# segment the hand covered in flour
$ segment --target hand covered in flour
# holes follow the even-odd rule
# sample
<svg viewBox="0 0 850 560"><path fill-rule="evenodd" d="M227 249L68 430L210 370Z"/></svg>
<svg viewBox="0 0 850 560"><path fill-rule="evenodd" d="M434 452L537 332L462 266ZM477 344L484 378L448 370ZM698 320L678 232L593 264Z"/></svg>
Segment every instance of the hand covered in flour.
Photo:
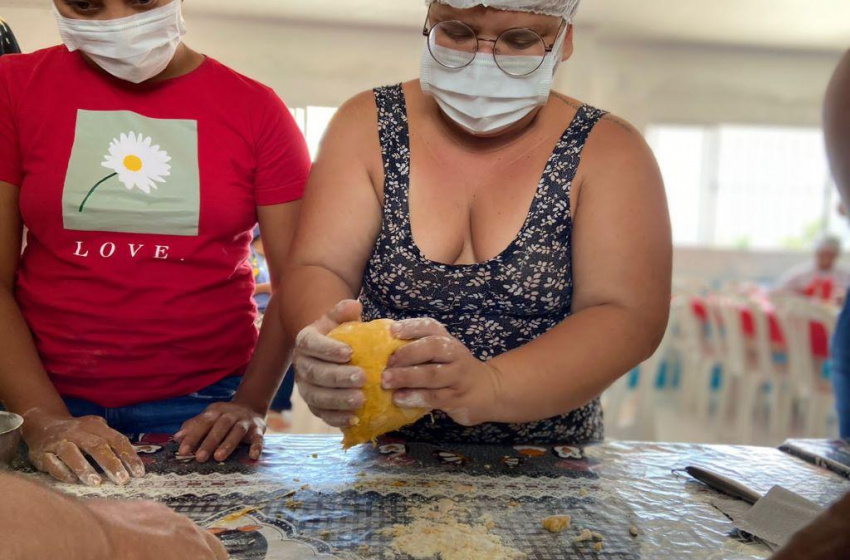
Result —
<svg viewBox="0 0 850 560"><path fill-rule="evenodd" d="M128 560L227 560L229 556L220 541L212 534L198 527L188 518L176 513L166 506L153 502L135 501L98 500L85 503L86 507L98 520L106 535L111 551L109 558Z"/></svg>
<svg viewBox="0 0 850 560"><path fill-rule="evenodd" d="M250 445L249 455L252 460L259 460L262 453L264 434L266 429L265 412L256 410L246 404L240 402L238 393L232 402L221 402L212 404L201 414L185 422L174 438L180 445L178 454L184 456L194 455L197 461L203 463L212 458L220 462L225 461L242 442Z"/></svg>
<svg viewBox="0 0 850 560"><path fill-rule="evenodd" d="M350 427L355 420L354 412L363 406L365 397L361 389L365 386L366 378L364 372L359 368L347 365L352 356L352 349L347 345L325 336L341 324L346 322L361 321L362 305L354 300L344 300L313 324L303 329L297 336L295 349L294 364L299 392L312 413L334 427Z"/></svg>
<svg viewBox="0 0 850 560"><path fill-rule="evenodd" d="M771 560L842 560L847 558L850 550L850 533L847 529L850 525L850 494L847 494L843 499L835 504L827 511L817 518L813 523L796 534L788 545L775 555Z"/></svg>
<svg viewBox="0 0 850 560"><path fill-rule="evenodd" d="M443 410L458 424L469 426L495 420L499 397L500 372L485 362L476 359L460 341L449 334L444 326L432 319L412 319L397 322L391 329L392 334L400 339L412 342L394 352L383 375L382 382L383 389L395 390L394 402L402 408L422 408Z"/></svg>
<svg viewBox="0 0 850 560"><path fill-rule="evenodd" d="M68 415L58 416L34 410L23 414L25 419L23 435L29 449L29 457L34 466L42 472L47 472L62 482L71 483L80 482L88 486L99 486L103 481L102 476L95 471L87 456L94 460L114 484L127 485L131 478L145 476L145 467L127 438L109 427L103 418L95 416L75 418Z"/></svg>

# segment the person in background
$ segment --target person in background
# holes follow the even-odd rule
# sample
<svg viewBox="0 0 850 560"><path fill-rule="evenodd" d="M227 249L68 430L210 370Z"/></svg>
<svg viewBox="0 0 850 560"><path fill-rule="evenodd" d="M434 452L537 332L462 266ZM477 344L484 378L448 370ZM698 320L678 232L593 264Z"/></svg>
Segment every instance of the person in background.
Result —
<svg viewBox="0 0 850 560"><path fill-rule="evenodd" d="M251 245L251 254L250 259L254 277L255 285L253 298L258 310L257 323L260 327L265 314L272 294L272 287L270 274L260 233L260 228L258 224L254 229L252 234L253 238Z"/></svg>
<svg viewBox="0 0 850 560"><path fill-rule="evenodd" d="M841 253L841 241L835 236L826 236L819 241L815 248L813 264L807 263L796 267L787 272L777 283L775 293L791 293L823 301L831 302L842 298L850 286L850 273L836 265Z"/></svg>
<svg viewBox="0 0 850 560"><path fill-rule="evenodd" d="M440 0L431 2L422 34L421 79L362 93L344 104L332 121L311 176L284 287L286 332L298 333L295 356L299 392L315 414L334 427L352 426L363 401L364 372L348 365L352 348L325 336L342 321L393 319L392 335L412 342L394 353L381 381L400 407L433 409L435 414L395 434L410 441L493 443L587 443L604 438L599 395L615 380L652 355L666 330L671 296L671 233L663 182L653 155L639 132L623 120L551 89L557 68L573 54L573 22L578 0Z"/></svg>
<svg viewBox="0 0 850 560"><path fill-rule="evenodd" d="M839 65L831 82L826 98L824 113L824 125L828 155L834 178L845 207L850 203L850 51L848 51ZM837 324L832 343L832 365L831 369L841 437L850 439L850 297L847 297Z"/></svg>
<svg viewBox="0 0 850 560"><path fill-rule="evenodd" d="M251 245L251 264L254 271L255 283L254 300L258 309L257 326L261 327L271 295L272 288L259 225L253 230L253 241ZM291 367L287 372L277 393L271 403L266 419L267 427L274 432L286 432L291 426L291 414L292 404L291 399L294 388L294 371Z"/></svg>
<svg viewBox="0 0 850 560"><path fill-rule="evenodd" d="M186 32L181 0L99 0L95 2L40 0L53 11L63 44L33 53L0 57L0 402L25 418L24 435L33 465L63 481L99 485L107 477L121 486L144 474L144 466L126 436L141 433L171 433L180 442L179 453L202 461L226 459L240 444L250 444L250 457L260 458L267 409L278 388L290 353L273 294L261 333L255 327L254 280L249 261L252 228L261 223L272 282L276 282L288 252L311 162L305 141L289 111L273 90L189 48L182 40ZM22 234L26 226L28 244L21 255Z"/></svg>

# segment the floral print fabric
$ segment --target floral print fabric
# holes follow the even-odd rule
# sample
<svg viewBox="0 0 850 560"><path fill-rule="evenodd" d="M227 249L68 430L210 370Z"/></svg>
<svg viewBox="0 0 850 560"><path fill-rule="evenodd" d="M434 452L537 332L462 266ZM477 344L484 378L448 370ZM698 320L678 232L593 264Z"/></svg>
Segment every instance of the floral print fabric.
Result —
<svg viewBox="0 0 850 560"><path fill-rule="evenodd" d="M526 220L517 237L501 254L487 261L471 265L453 265L434 262L425 257L414 242L411 231L408 196L410 163L409 133L404 94L400 85L375 89L385 178L382 228L365 271L361 298L364 308L364 320L429 317L439 321L480 360L487 360L528 343L557 325L571 314L572 294L570 191L587 137L604 112L584 104L556 146L546 166ZM508 444L523 442L583 443L603 439L601 406L598 399L562 416L524 424L485 424L472 427L461 426L439 411L396 434L409 440L450 442L457 441Z"/></svg>

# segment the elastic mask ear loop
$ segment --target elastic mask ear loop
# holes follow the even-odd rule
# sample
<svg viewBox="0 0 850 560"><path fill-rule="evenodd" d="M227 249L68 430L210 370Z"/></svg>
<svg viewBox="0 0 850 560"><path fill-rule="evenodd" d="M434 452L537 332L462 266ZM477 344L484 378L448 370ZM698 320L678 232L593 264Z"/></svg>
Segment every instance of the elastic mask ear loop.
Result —
<svg viewBox="0 0 850 560"><path fill-rule="evenodd" d="M564 20L566 24L564 26L563 32L559 33L552 50L550 54L556 57L553 67L553 77L562 61L563 55L563 47L571 26L572 24L568 21Z"/></svg>
<svg viewBox="0 0 850 560"><path fill-rule="evenodd" d="M566 22L563 31L559 32L552 49L546 56L550 56L554 57L554 62L552 65L551 75L546 77L539 83L538 100L539 105L545 105L549 98L554 81L555 74L560 64L563 53L563 44L568 33L570 24ZM544 65L537 72L545 69L546 64L544 61Z"/></svg>

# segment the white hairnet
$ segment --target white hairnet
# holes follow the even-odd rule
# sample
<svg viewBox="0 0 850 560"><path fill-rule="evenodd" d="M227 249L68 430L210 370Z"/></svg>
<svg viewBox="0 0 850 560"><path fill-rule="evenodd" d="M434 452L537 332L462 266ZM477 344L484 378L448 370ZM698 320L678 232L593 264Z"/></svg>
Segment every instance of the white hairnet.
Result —
<svg viewBox="0 0 850 560"><path fill-rule="evenodd" d="M460 9L465 9L477 6L484 6L503 10L518 11L562 17L571 23L581 0L426 0L426 4L430 5L434 2L445 4Z"/></svg>
<svg viewBox="0 0 850 560"><path fill-rule="evenodd" d="M833 236L829 235L824 237L820 239L816 246L816 251L840 252L842 244L840 238Z"/></svg>

